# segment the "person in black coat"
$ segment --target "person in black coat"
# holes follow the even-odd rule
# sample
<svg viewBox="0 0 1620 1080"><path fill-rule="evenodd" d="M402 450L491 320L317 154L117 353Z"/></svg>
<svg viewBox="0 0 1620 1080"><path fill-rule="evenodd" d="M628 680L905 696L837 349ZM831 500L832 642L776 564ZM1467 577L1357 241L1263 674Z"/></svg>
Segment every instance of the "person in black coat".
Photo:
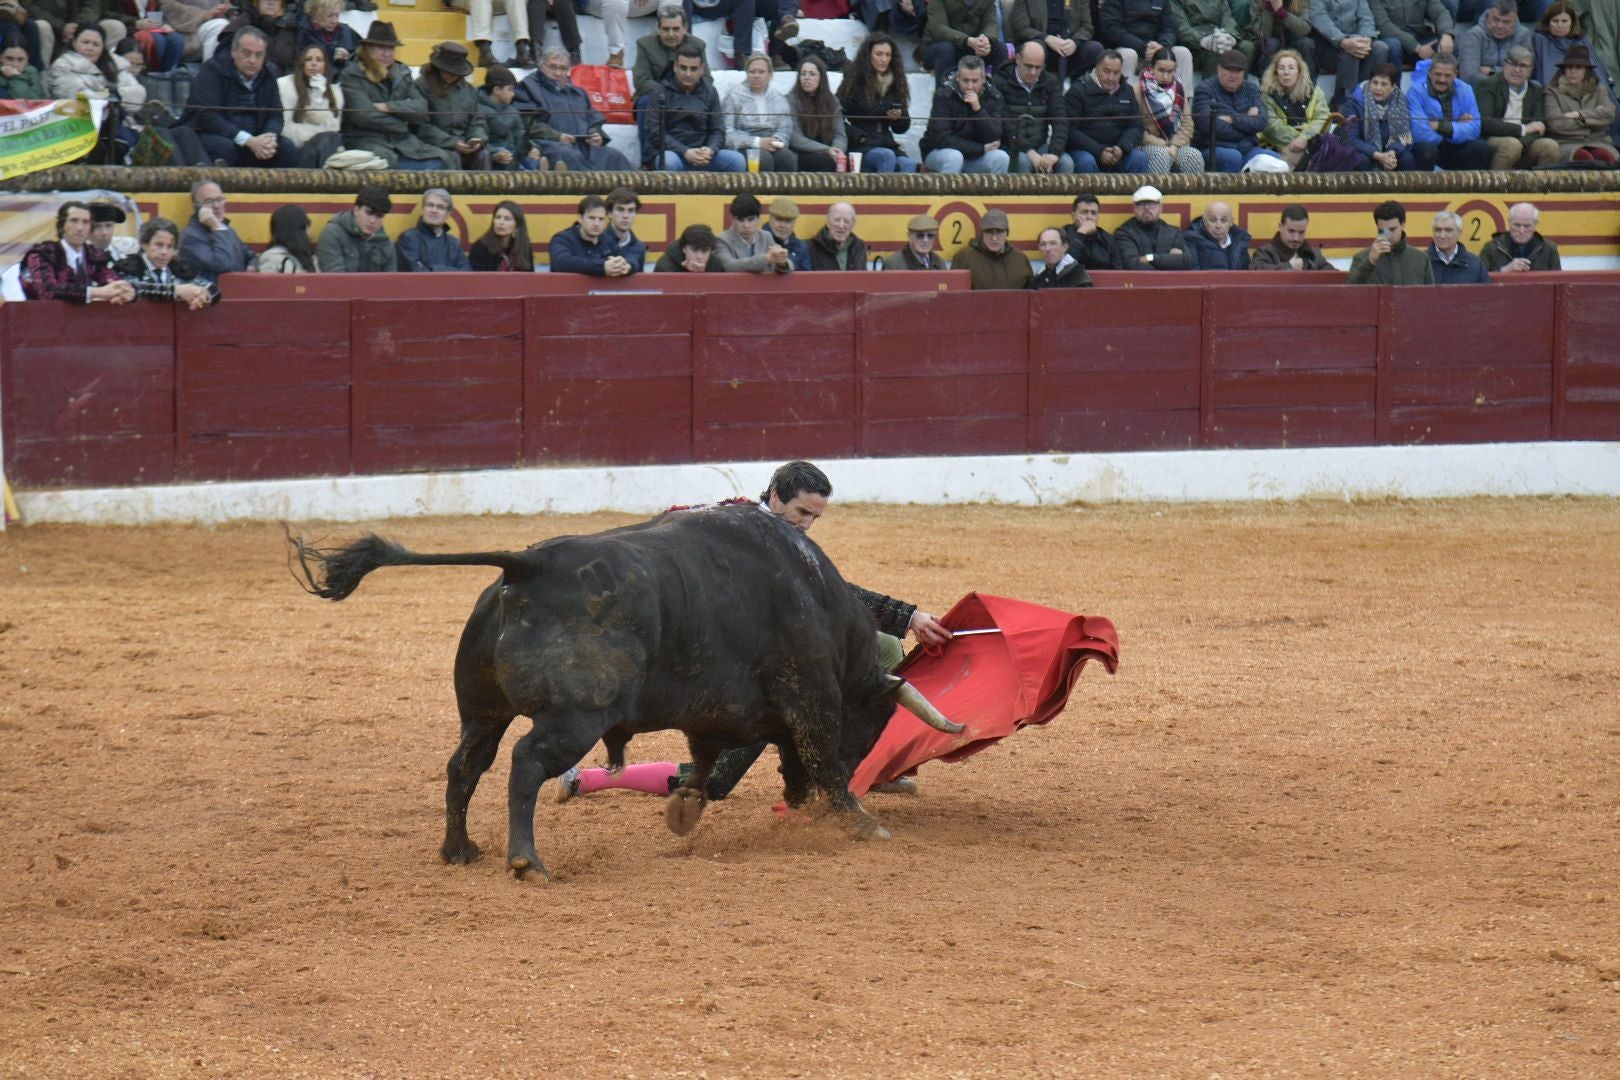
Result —
<svg viewBox="0 0 1620 1080"><path fill-rule="evenodd" d="M1450 211L1441 211L1434 216L1431 230L1432 240L1428 250L1431 266L1436 284L1487 284L1491 280L1482 260L1459 243L1463 225L1462 217Z"/></svg>
<svg viewBox="0 0 1620 1080"><path fill-rule="evenodd" d="M1064 98L1063 107L1069 119L1068 150L1076 173L1146 173L1148 160L1140 147L1144 131L1141 109L1132 90L1123 80L1123 62L1117 50L1107 50L1092 71L1074 80Z"/></svg>
<svg viewBox="0 0 1620 1080"><path fill-rule="evenodd" d="M274 70L266 62L268 43L263 30L247 25L235 33L229 53L222 49L201 67L193 83L182 123L194 130L208 157L229 166L287 168L297 165L298 148L281 134L284 116Z"/></svg>
<svg viewBox="0 0 1620 1080"><path fill-rule="evenodd" d="M1100 204L1097 194L1082 191L1073 201L1071 209L1072 224L1064 228L1064 236L1071 252L1079 262L1088 269L1121 269L1121 257L1116 243L1110 233L1099 226Z"/></svg>
<svg viewBox="0 0 1620 1080"><path fill-rule="evenodd" d="M1055 227L1048 227L1040 233L1037 245L1046 266L1032 278L1028 288L1034 290L1061 288L1092 287L1093 282L1086 268L1078 262L1070 251L1063 231Z"/></svg>

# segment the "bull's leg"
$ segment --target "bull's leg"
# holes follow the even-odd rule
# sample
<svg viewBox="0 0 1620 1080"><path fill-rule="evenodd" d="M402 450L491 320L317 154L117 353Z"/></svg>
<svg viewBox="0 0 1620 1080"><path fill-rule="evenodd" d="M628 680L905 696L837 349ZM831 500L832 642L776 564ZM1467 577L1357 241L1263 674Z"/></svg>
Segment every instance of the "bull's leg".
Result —
<svg viewBox="0 0 1620 1080"><path fill-rule="evenodd" d="M684 785L673 790L666 803L665 817L667 827L677 835L685 835L693 829L700 819L708 799L706 789L718 758L724 748L722 744L690 735L688 740L693 759L691 777Z"/></svg>
<svg viewBox="0 0 1620 1080"><path fill-rule="evenodd" d="M866 812L849 789L850 773L842 766L838 749L838 735L842 721L842 703L835 701L820 703L820 709L810 704L795 716L789 715L789 726L794 734L795 751L832 812L847 816L850 827L857 837L874 839L890 839L889 831Z"/></svg>
<svg viewBox="0 0 1620 1080"><path fill-rule="evenodd" d="M440 855L446 863L468 864L479 856L481 850L469 837L466 827L467 807L481 777L496 757L501 739L515 716L496 712L481 713L468 709L463 714L461 742L447 764L446 813L446 829Z"/></svg>
<svg viewBox="0 0 1620 1080"><path fill-rule="evenodd" d="M609 771L617 773L625 767L625 749L632 737L620 729L613 729L603 735L602 739L607 754Z"/></svg>
<svg viewBox="0 0 1620 1080"><path fill-rule="evenodd" d="M778 749L781 760L780 770L784 783L784 799L788 806L797 809L803 806L814 789L809 773L790 740L778 745Z"/></svg>
<svg viewBox="0 0 1620 1080"><path fill-rule="evenodd" d="M535 849L534 836L534 816L539 789L545 781L559 776L580 761L616 719L587 713L560 717L542 715L534 718L533 728L515 744L509 786L509 820L508 867L520 880L530 871L549 877Z"/></svg>

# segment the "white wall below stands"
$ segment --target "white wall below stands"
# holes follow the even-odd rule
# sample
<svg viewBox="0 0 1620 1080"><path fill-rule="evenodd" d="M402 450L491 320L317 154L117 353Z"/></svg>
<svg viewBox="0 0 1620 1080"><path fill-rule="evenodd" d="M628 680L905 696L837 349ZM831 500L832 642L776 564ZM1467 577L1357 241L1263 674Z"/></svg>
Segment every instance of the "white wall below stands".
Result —
<svg viewBox="0 0 1620 1080"><path fill-rule="evenodd" d="M822 461L841 503L1059 505L1068 503L1249 501L1494 496L1620 496L1620 442L1555 443L1203 451ZM438 515L576 513L608 510L651 514L672 505L759 494L776 462L623 467L550 468L74 490L17 492L23 521L96 524L217 523L235 520L355 521Z"/></svg>

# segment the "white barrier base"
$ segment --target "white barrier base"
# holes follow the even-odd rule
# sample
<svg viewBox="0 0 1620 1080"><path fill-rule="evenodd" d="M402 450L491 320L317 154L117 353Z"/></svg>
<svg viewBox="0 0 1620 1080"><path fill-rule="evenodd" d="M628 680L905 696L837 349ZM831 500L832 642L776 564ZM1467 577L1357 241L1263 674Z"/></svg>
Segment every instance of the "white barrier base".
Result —
<svg viewBox="0 0 1620 1080"><path fill-rule="evenodd" d="M1494 496L1620 496L1620 442L1546 443L878 459L822 461L841 503L1059 505L1072 503L1249 501ZM621 467L550 468L29 492L17 492L23 524L44 522L137 525L168 523L212 524L236 520L355 521L442 515L577 513L610 510L651 514L672 505L760 494L777 462Z"/></svg>

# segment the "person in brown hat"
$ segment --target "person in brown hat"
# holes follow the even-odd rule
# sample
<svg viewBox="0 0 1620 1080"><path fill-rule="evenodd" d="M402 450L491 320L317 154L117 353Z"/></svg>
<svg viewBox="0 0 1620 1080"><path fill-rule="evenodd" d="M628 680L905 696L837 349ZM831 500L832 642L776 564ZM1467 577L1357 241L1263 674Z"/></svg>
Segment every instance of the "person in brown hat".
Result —
<svg viewBox="0 0 1620 1080"><path fill-rule="evenodd" d="M345 149L368 151L384 159L390 167L411 170L458 168L459 159L453 150L442 149L418 137L412 127L428 118L430 109L408 66L394 59L399 40L393 24L378 20L361 41L354 61L346 66L339 84L346 98L342 129Z"/></svg>
<svg viewBox="0 0 1620 1080"><path fill-rule="evenodd" d="M812 269L808 243L796 235L796 227L800 212L795 202L785 195L775 199L768 208L768 228L775 242L786 249L793 269L805 271Z"/></svg>
<svg viewBox="0 0 1620 1080"><path fill-rule="evenodd" d="M992 209L985 213L980 225L979 236L957 252L953 260L953 269L970 271L972 289L977 290L1027 289L1034 275L1029 258L1014 249L1008 241L1009 219L1004 210Z"/></svg>
<svg viewBox="0 0 1620 1080"><path fill-rule="evenodd" d="M479 107L478 91L466 80L473 72L466 47L456 41L445 41L436 46L418 78L416 84L426 102L430 118L416 127L417 137L443 151L455 154L461 169L486 170L491 167L487 122Z"/></svg>
<svg viewBox="0 0 1620 1080"><path fill-rule="evenodd" d="M1616 118L1616 103L1596 73L1588 48L1583 45L1570 45L1558 67L1558 74L1545 89L1544 104L1549 135L1559 144L1561 161L1598 161L1613 164L1619 156L1607 130Z"/></svg>
<svg viewBox="0 0 1620 1080"><path fill-rule="evenodd" d="M947 269L946 262L936 249L939 225L934 218L925 214L918 214L907 222L907 245L899 253L898 264L893 269L926 271Z"/></svg>

